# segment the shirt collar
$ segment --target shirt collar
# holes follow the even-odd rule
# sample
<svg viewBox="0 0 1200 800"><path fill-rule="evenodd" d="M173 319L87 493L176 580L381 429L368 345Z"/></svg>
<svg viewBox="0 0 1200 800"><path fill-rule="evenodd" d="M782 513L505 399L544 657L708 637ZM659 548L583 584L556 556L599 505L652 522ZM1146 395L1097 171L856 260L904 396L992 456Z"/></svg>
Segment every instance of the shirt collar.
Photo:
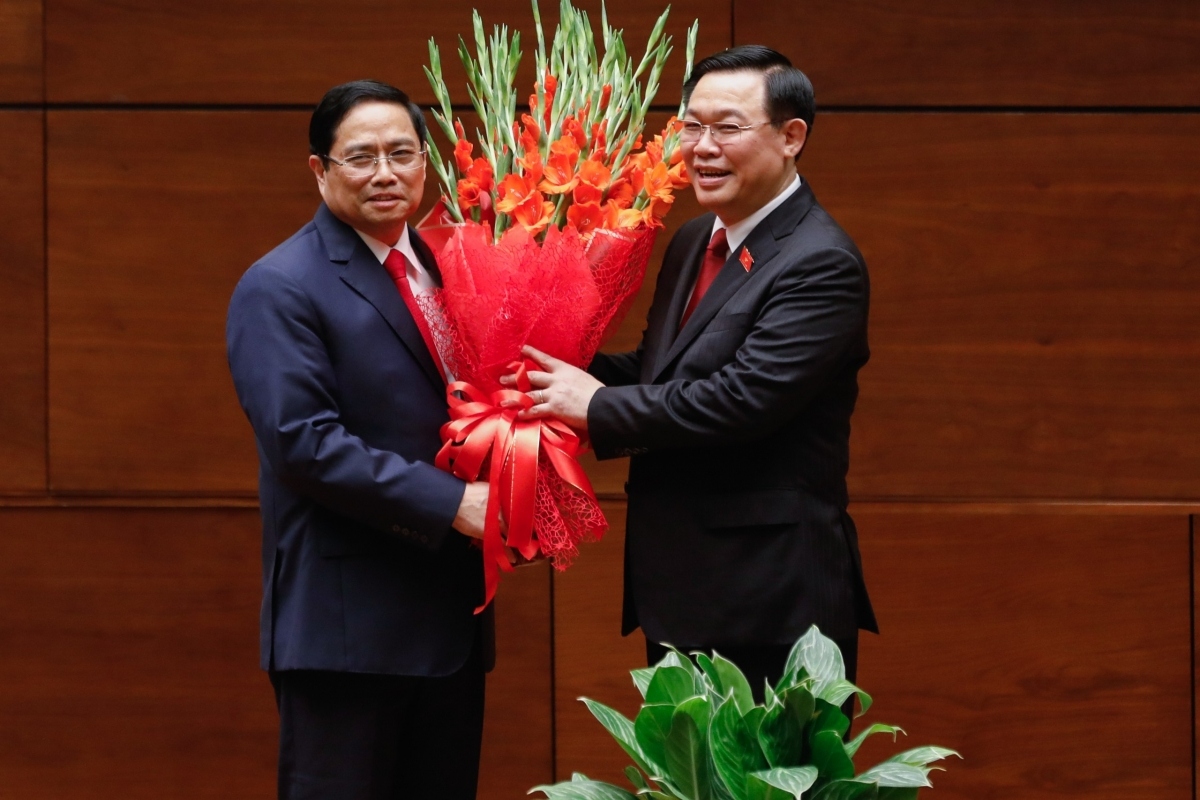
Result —
<svg viewBox="0 0 1200 800"><path fill-rule="evenodd" d="M744 220L727 227L718 216L714 223L712 233L722 228L726 228L729 253L735 251L745 240L758 224L800 188L801 180L798 173L791 183L770 201Z"/></svg>
<svg viewBox="0 0 1200 800"><path fill-rule="evenodd" d="M409 232L409 227L406 223L399 238L394 246L390 246L375 238L356 229L355 231L368 247L381 264L385 261L389 252L393 249L397 250L405 256L416 271L423 274L426 270L416 253L411 243Z"/></svg>

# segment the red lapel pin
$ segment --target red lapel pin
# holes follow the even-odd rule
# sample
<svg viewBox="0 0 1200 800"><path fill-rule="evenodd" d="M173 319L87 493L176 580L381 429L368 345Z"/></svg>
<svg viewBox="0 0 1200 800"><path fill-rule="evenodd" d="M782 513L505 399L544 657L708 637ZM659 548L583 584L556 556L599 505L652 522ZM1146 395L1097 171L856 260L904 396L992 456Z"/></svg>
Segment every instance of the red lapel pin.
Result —
<svg viewBox="0 0 1200 800"><path fill-rule="evenodd" d="M739 260L746 272L750 271L754 261L748 249L743 248L742 252L739 258Z"/></svg>

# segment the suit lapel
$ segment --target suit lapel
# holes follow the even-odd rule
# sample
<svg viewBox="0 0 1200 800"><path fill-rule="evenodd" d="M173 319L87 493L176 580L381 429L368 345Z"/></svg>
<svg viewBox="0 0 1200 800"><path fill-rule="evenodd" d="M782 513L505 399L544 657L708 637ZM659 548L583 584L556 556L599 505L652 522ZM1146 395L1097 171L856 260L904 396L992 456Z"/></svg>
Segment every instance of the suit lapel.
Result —
<svg viewBox="0 0 1200 800"><path fill-rule="evenodd" d="M677 261L663 264L662 285L672 287L670 299L666 306L649 320L647 336L647 350L643 357L645 364L649 366L649 373L643 375L644 382L650 382L653 376L657 375L665 365L664 359L676 337L678 325L690 293L690 288L695 282L702 256L708 241L713 215L709 214L701 218L703 222L696 236Z"/></svg>
<svg viewBox="0 0 1200 800"><path fill-rule="evenodd" d="M333 216L326 206L322 205L315 220L331 261L342 265L341 280L374 307L409 351L429 379L438 387L443 387L444 383L420 332L390 275L354 230ZM418 253L426 263L428 270L433 259L422 242ZM438 278L435 266L430 271Z"/></svg>
<svg viewBox="0 0 1200 800"><path fill-rule="evenodd" d="M670 344L656 361L650 380L657 380L670 364L684 352L712 319L743 285L764 271L765 267L780 252L780 240L791 234L812 206L815 200L805 181L800 188L757 225L742 244L730 253L729 257L688 321L672 342L667 331L664 339ZM671 306L674 316L668 315L672 330L676 326L695 280L700 261L700 253L707 244L706 234L711 227L702 230L698 244L689 255L692 264L676 287ZM747 271L740 261L741 253L748 250L754 259L751 269Z"/></svg>

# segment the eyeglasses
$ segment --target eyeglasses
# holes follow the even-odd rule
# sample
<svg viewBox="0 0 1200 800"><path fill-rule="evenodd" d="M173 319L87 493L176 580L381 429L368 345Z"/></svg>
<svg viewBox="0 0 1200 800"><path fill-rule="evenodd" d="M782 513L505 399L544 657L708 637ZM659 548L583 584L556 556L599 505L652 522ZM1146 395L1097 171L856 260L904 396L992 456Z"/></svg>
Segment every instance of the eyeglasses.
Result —
<svg viewBox="0 0 1200 800"><path fill-rule="evenodd" d="M709 133L713 141L718 144L728 144L738 140L743 131L750 130L771 123L763 122L746 125L740 125L729 122L706 125L694 120L676 120L674 124L674 131L680 135L682 142L691 143L699 143L705 131Z"/></svg>
<svg viewBox="0 0 1200 800"><path fill-rule="evenodd" d="M383 156L375 156L367 154L359 154L348 157L340 161L326 154L325 158L342 168L347 178L365 178L373 176L378 170L380 162L386 161L393 172L403 172L415 169L423 165L426 152L424 149L417 151L400 149Z"/></svg>

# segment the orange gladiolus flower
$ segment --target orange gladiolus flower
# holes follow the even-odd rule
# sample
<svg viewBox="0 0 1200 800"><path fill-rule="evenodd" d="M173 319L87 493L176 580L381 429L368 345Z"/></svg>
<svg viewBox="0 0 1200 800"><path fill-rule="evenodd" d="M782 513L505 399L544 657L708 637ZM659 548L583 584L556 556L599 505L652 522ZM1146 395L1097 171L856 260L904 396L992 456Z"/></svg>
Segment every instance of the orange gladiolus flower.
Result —
<svg viewBox="0 0 1200 800"><path fill-rule="evenodd" d="M607 110L611 98L612 90L612 84L603 84L600 102L600 106L601 110Z"/></svg>
<svg viewBox="0 0 1200 800"><path fill-rule="evenodd" d="M543 199L541 194L527 177L511 173L504 177L498 185L497 210L503 213L510 214L523 202L534 196L539 202Z"/></svg>
<svg viewBox="0 0 1200 800"><path fill-rule="evenodd" d="M460 209L464 212L468 212L470 209L480 205L480 197L483 193L479 184L472 180L464 178L459 180L457 185L458 203Z"/></svg>
<svg viewBox="0 0 1200 800"><path fill-rule="evenodd" d="M563 131L565 136L570 136L575 142L580 151L587 147L587 135L579 121L573 116L568 116L563 122Z"/></svg>
<svg viewBox="0 0 1200 800"><path fill-rule="evenodd" d="M626 177L622 177L612 183L608 191L608 199L616 204L623 209L628 209L632 204L636 196L636 192L630 178Z"/></svg>
<svg viewBox="0 0 1200 800"><path fill-rule="evenodd" d="M636 228L644 224L643 211L635 209L623 209L619 211L618 218L617 227L623 229L631 229Z"/></svg>
<svg viewBox="0 0 1200 800"><path fill-rule="evenodd" d="M684 188L690 185L690 177L687 172L685 164L681 160L669 169L668 173L671 185L673 189L679 189Z"/></svg>
<svg viewBox="0 0 1200 800"><path fill-rule="evenodd" d="M603 200L603 191L593 185L580 181L573 190L572 197L574 203L579 204L596 203L597 205Z"/></svg>
<svg viewBox="0 0 1200 800"><path fill-rule="evenodd" d="M464 139L459 139L455 145L454 155L458 169L460 173L466 173L472 163L472 157L473 145L468 141Z"/></svg>
<svg viewBox="0 0 1200 800"><path fill-rule="evenodd" d="M544 94L545 100L545 107L543 111L543 117L545 126L549 129L551 122L551 115L553 102L557 87L557 79L551 74L547 73L544 82L545 90Z"/></svg>
<svg viewBox="0 0 1200 800"><path fill-rule="evenodd" d="M476 158L465 171L467 179L471 180L479 186L482 191L490 192L494 185L494 173L491 165L486 158Z"/></svg>
<svg viewBox="0 0 1200 800"><path fill-rule="evenodd" d="M575 170L580 150L573 138L567 134L551 144L549 157L544 166L544 178L538 186L541 190L550 194L562 194L572 191L578 181Z"/></svg>
<svg viewBox="0 0 1200 800"><path fill-rule="evenodd" d="M612 181L611 170L598 159L589 158L580 165L578 172L578 177L580 182L594 187L601 191L606 190Z"/></svg>
<svg viewBox="0 0 1200 800"><path fill-rule="evenodd" d="M512 217L527 230L530 234L535 236L541 233L552 221L554 212L554 203L542 200L540 192L535 192L513 210Z"/></svg>
<svg viewBox="0 0 1200 800"><path fill-rule="evenodd" d="M598 202L577 203L570 207L567 212L567 222L572 225L582 234L586 234L603 224L604 214Z"/></svg>

